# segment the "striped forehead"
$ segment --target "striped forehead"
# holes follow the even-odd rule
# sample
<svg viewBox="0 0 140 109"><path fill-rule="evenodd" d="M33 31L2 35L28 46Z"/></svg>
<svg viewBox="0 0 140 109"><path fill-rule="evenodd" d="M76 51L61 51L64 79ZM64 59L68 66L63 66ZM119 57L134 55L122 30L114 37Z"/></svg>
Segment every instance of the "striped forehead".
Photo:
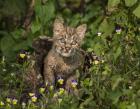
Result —
<svg viewBox="0 0 140 109"><path fill-rule="evenodd" d="M76 33L75 29L70 27L66 27L66 36L65 37L67 38L74 39L75 33Z"/></svg>

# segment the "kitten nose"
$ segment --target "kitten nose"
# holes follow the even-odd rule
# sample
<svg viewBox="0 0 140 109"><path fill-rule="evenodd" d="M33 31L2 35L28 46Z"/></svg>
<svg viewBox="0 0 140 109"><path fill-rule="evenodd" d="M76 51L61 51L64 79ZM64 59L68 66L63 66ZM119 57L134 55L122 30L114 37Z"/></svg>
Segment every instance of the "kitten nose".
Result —
<svg viewBox="0 0 140 109"><path fill-rule="evenodd" d="M64 46L67 48L68 48L72 47L69 45Z"/></svg>
<svg viewBox="0 0 140 109"><path fill-rule="evenodd" d="M69 51L70 49L70 47L66 47L66 51Z"/></svg>

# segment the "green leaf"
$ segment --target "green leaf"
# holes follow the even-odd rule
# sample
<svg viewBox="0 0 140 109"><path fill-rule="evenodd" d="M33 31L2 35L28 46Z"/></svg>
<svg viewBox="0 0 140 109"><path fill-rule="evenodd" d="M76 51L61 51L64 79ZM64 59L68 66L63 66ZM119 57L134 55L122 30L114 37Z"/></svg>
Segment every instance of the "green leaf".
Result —
<svg viewBox="0 0 140 109"><path fill-rule="evenodd" d="M17 29L19 30L16 30L12 32L11 33L13 38L18 39L20 39L22 36L21 35L23 31L22 29Z"/></svg>
<svg viewBox="0 0 140 109"><path fill-rule="evenodd" d="M24 14L26 9L26 1L24 0L21 1L17 0L7 0L3 2L3 6L1 10L2 13L7 16L10 15L21 16L21 14Z"/></svg>
<svg viewBox="0 0 140 109"><path fill-rule="evenodd" d="M44 23L45 23L54 17L55 8L54 5L53 1L49 1L45 6L43 6L44 15L45 19L44 17Z"/></svg>
<svg viewBox="0 0 140 109"><path fill-rule="evenodd" d="M105 18L101 24L100 23L99 31L101 32L105 32L106 30L109 26L109 25L106 19Z"/></svg>
<svg viewBox="0 0 140 109"><path fill-rule="evenodd" d="M112 77L112 89L113 91L118 87L120 83L123 79L123 77L122 79L120 75L116 75Z"/></svg>
<svg viewBox="0 0 140 109"><path fill-rule="evenodd" d="M38 5L38 3L35 7L35 12L37 16L38 17L42 24L46 24L46 22L53 18L55 14L54 11L55 13L55 7L53 1L49 0L45 5Z"/></svg>
<svg viewBox="0 0 140 109"><path fill-rule="evenodd" d="M1 39L1 43L0 44L1 44L1 48L2 54L10 59L10 58L12 59L14 59L10 57L12 57L14 56L14 54L13 49L16 42L13 40L12 36L8 35L9 36L5 36Z"/></svg>
<svg viewBox="0 0 140 109"><path fill-rule="evenodd" d="M119 105L119 109L127 109L128 103L129 102L123 101L125 102L121 102Z"/></svg>
<svg viewBox="0 0 140 109"><path fill-rule="evenodd" d="M127 105L127 109L137 109L135 102L132 102L132 104L128 106Z"/></svg>
<svg viewBox="0 0 140 109"><path fill-rule="evenodd" d="M139 18L140 18L140 4L133 12L133 14Z"/></svg>
<svg viewBox="0 0 140 109"><path fill-rule="evenodd" d="M108 0L108 7L112 7L117 6L120 2L120 0Z"/></svg>
<svg viewBox="0 0 140 109"><path fill-rule="evenodd" d="M115 27L114 28L114 24L107 21L107 19L104 19L102 23L101 23L99 28L99 32L101 32L105 35L103 36L108 36L109 35L113 32Z"/></svg>
<svg viewBox="0 0 140 109"><path fill-rule="evenodd" d="M114 57L115 60L120 56L121 52L121 47L119 47L115 50Z"/></svg>
<svg viewBox="0 0 140 109"><path fill-rule="evenodd" d="M3 55L5 56L10 60L14 60L16 57L16 52L19 50L24 49L28 49L29 47L28 41L26 40L15 40L11 34L8 34L6 35L1 39L0 44L1 50Z"/></svg>
<svg viewBox="0 0 140 109"><path fill-rule="evenodd" d="M85 80L83 82L84 86L87 87L90 85L90 87L92 83L91 82L90 78L85 78Z"/></svg>
<svg viewBox="0 0 140 109"><path fill-rule="evenodd" d="M116 104L119 100L119 99L122 94L120 91L113 91L109 93L109 97L112 101L113 104Z"/></svg>
<svg viewBox="0 0 140 109"><path fill-rule="evenodd" d="M103 47L104 46L99 43L97 43L93 45L93 51L95 51L97 55L100 55L102 51Z"/></svg>
<svg viewBox="0 0 140 109"><path fill-rule="evenodd" d="M140 109L140 98L137 98L136 100L136 104L138 108L139 109ZM140 93L140 89L138 92ZM139 93L138 95L140 95Z"/></svg>
<svg viewBox="0 0 140 109"><path fill-rule="evenodd" d="M28 49L28 44L26 40L24 41L20 41L18 44L17 42L13 49L13 51L17 51L23 49Z"/></svg>
<svg viewBox="0 0 140 109"><path fill-rule="evenodd" d="M125 0L125 2L126 6L130 7L134 5L137 1L138 0Z"/></svg>
<svg viewBox="0 0 140 109"><path fill-rule="evenodd" d="M31 29L32 33L34 33L40 30L41 26L40 23L37 22L37 21L33 21L35 22L32 22Z"/></svg>
<svg viewBox="0 0 140 109"><path fill-rule="evenodd" d="M97 29L99 28L97 28L102 20L103 20L103 16L101 16L97 17L97 18L94 22L89 25L89 29L90 29L92 34L96 34L97 35L98 30Z"/></svg>
<svg viewBox="0 0 140 109"><path fill-rule="evenodd" d="M72 27L77 26L78 22L79 24L79 18L80 20L81 16L80 14L77 14L73 16L71 22L70 21L70 26L74 26Z"/></svg>

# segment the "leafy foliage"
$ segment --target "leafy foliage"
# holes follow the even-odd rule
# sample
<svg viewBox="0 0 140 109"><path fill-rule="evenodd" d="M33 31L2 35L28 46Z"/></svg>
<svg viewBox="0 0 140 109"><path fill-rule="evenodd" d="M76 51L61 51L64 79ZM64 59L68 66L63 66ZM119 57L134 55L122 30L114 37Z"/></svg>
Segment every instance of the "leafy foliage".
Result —
<svg viewBox="0 0 140 109"><path fill-rule="evenodd" d="M139 109L140 107L140 50L140 0L73 0L35 0L34 5L32 9L34 14L27 19L31 19L29 26L25 27L23 25L25 22L27 13L28 13L32 10L28 10L33 0L30 1L26 0L18 1L20 0L0 0L0 49L1 53L0 72L0 86L2 86L0 100L6 104L5 99L11 92L11 89L15 93L14 97L18 99L20 98L22 89L24 86L21 79L24 74L24 65L17 64L16 59L17 53L22 49L28 50L32 52L32 43L33 39L41 35L46 35L50 37L52 36L52 28L54 19L58 16L62 16L65 20L66 24L73 26L77 26L78 24L85 23L89 26L86 35L85 42L82 48L88 51L93 51L99 56L103 58L103 62L92 62L92 66L85 76L80 77L80 99L75 98L74 96L64 97L61 103L48 105L49 108L56 109L62 108L75 109L93 109L91 108L100 109ZM40 104L45 104L43 100L40 100L38 104L28 105L31 109L40 108ZM18 108L22 106L20 105L14 108ZM22 84L18 87L17 84Z"/></svg>

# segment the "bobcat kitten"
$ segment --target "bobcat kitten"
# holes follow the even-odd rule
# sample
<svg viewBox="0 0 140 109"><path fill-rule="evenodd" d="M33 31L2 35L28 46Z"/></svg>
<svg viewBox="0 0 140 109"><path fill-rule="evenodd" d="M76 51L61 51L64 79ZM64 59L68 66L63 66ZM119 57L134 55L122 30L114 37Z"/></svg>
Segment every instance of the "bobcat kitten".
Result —
<svg viewBox="0 0 140 109"><path fill-rule="evenodd" d="M85 35L86 29L86 24L83 24L77 27L78 28L74 28L67 26L65 26L63 20L59 18L54 21L53 34L53 43L52 48L47 55L44 60L44 70L43 75L44 73L44 78L45 82L49 83L50 85L54 85L59 77L63 78L65 82L64 81L65 88L69 91L72 87L71 88L71 83L73 80L77 80L76 74L75 73L76 69L80 68L83 64L84 60L84 56L81 52L80 49L80 45L81 45Z"/></svg>

